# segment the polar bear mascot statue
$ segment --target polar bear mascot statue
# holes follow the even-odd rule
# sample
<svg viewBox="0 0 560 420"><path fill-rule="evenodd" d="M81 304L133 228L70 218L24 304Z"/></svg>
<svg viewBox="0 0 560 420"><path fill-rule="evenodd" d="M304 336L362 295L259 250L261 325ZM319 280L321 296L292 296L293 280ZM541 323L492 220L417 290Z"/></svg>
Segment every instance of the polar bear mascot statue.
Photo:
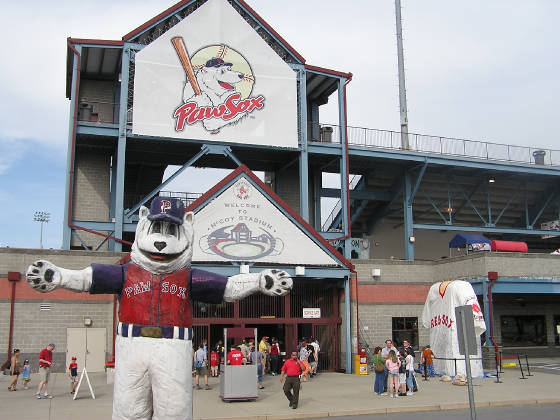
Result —
<svg viewBox="0 0 560 420"><path fill-rule="evenodd" d="M472 305L475 331L477 339L486 329L484 318L475 293L470 283L462 280L454 280L435 283L430 288L425 304L422 317L424 327L430 329L430 346L435 355L434 366L437 373L453 376L466 373L465 358L460 354L456 323L455 312L455 307L468 305ZM480 377L484 375L481 357L481 346L479 341L477 347L477 354L471 357L471 373L473 377ZM458 359L455 365L454 359Z"/></svg>
<svg viewBox="0 0 560 420"><path fill-rule="evenodd" d="M37 261L27 269L26 278L32 288L41 292L49 292L57 288L65 288L75 292L110 293L119 295L119 321L116 339L116 355L113 406L113 419L192 419L192 301L211 303L233 302L258 291L271 296L284 296L291 290L293 283L288 273L278 270L265 270L259 273L240 274L229 277L191 268L194 232L193 225L193 213L186 213L181 200L157 197L151 203L150 210L142 205L129 263L122 265L106 265L94 264L82 270L71 270L58 267L47 261Z"/></svg>

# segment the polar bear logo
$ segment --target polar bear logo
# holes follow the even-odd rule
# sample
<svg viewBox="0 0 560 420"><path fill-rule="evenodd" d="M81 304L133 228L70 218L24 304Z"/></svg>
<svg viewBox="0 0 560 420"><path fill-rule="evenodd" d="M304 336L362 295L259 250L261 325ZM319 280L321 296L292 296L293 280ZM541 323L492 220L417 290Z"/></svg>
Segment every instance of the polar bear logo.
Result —
<svg viewBox="0 0 560 420"><path fill-rule="evenodd" d="M186 78L182 94L183 104L178 107L173 114L176 119L175 131L182 131L186 125L192 125L200 121L204 128L212 134L218 134L223 127L236 124L253 111L264 108L264 95L259 95L255 97L250 96L255 82L252 70L246 59L238 52L225 45L215 45L202 48L189 58L182 38L176 37L172 41L186 74Z"/></svg>
<svg viewBox="0 0 560 420"><path fill-rule="evenodd" d="M41 292L49 292L57 288L65 288L75 292L110 293L119 295L119 321L116 338L113 419L192 419L192 301L215 303L238 300L258 291L271 296L284 296L291 290L293 283L288 273L280 270L268 269L258 273L242 274L226 277L213 273L191 268L194 233L194 213L186 213L182 200L157 197L152 201L150 209L141 206L135 239L130 255L131 261L124 265L108 265L94 264L82 270L71 270L58 267L47 261L37 261L27 269L26 278L31 287Z"/></svg>

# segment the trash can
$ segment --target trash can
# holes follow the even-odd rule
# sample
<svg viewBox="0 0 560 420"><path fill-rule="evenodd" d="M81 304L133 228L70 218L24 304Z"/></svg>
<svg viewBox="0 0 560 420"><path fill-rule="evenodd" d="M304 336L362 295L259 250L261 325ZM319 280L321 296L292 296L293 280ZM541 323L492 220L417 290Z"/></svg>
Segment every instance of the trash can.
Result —
<svg viewBox="0 0 560 420"><path fill-rule="evenodd" d="M321 138L321 142L332 142L333 127L327 126L323 126L320 130Z"/></svg>
<svg viewBox="0 0 560 420"><path fill-rule="evenodd" d="M535 164L540 165L544 165L545 163L545 159L546 151L544 150L537 150L533 152L534 162Z"/></svg>
<svg viewBox="0 0 560 420"><path fill-rule="evenodd" d="M81 102L79 106L79 117L78 119L82 121L88 121L91 119L93 107L89 104L85 102Z"/></svg>

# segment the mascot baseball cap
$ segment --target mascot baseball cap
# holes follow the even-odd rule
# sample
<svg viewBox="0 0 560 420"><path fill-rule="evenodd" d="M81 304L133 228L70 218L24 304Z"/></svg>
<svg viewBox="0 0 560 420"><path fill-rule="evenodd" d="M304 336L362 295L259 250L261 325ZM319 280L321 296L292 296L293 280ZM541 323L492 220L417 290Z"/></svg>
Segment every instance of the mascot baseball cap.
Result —
<svg viewBox="0 0 560 420"><path fill-rule="evenodd" d="M183 202L179 199L163 197L157 196L152 202L150 208L150 213L147 217L150 221L159 220L165 220L179 225L183 224L185 209Z"/></svg>
<svg viewBox="0 0 560 420"><path fill-rule="evenodd" d="M212 58L206 62L205 67L217 67L228 66L232 66L232 63L230 63L224 62L224 60L220 58Z"/></svg>

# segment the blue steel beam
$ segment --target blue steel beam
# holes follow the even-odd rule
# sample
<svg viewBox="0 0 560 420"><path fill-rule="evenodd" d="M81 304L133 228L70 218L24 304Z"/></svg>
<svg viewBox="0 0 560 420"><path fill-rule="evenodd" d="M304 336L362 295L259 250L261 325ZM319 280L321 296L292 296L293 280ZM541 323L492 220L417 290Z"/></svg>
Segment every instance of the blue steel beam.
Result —
<svg viewBox="0 0 560 420"><path fill-rule="evenodd" d="M417 177L417 179L413 188L410 195L409 200L412 203L414 200L417 191L420 185L422 179L427 168L428 164L426 161L421 168Z"/></svg>
<svg viewBox="0 0 560 420"><path fill-rule="evenodd" d="M498 161L479 161L475 159L460 158L456 157L432 156L428 154L415 152L369 148L350 145L349 149L350 157L356 156L370 158L378 158L386 160L393 160L405 162L413 162L422 163L426 162L431 166L435 165L453 167L471 168L476 169L491 170L495 172L518 173L537 175L555 176L556 177L560 176L560 169L557 167L552 167L536 165L507 163ZM337 154L337 149L339 145L335 144L321 143L314 143L307 148L310 153L327 154L325 155Z"/></svg>
<svg viewBox="0 0 560 420"><path fill-rule="evenodd" d="M518 194L516 191L509 199L508 201L498 216L494 221L494 225L496 225L500 222L499 221L504 213L509 207L510 203L516 198L517 198Z"/></svg>
<svg viewBox="0 0 560 420"><path fill-rule="evenodd" d="M205 144L198 153L188 161L184 165L171 175L168 179L163 182L149 193L143 198L125 214L127 218L134 214L138 209L160 191L168 184L176 178L181 173L187 168L191 166L201 157L208 153L209 153L209 149Z"/></svg>
<svg viewBox="0 0 560 420"><path fill-rule="evenodd" d="M307 222L309 222L309 161L308 151L307 118L307 103L306 72L303 65L292 65L293 69L297 69L297 77L299 81L298 108L299 134L299 148L300 152L299 159L299 170L300 216Z"/></svg>
<svg viewBox="0 0 560 420"><path fill-rule="evenodd" d="M479 180L473 187L468 195L468 199L463 199L462 203L456 208L454 212L455 216L456 217L476 192L483 182L483 180Z"/></svg>
<svg viewBox="0 0 560 420"><path fill-rule="evenodd" d="M422 188L422 192L428 201L436 211L442 219L446 225L450 223L443 215L436 204L434 202L427 194Z"/></svg>
<svg viewBox="0 0 560 420"><path fill-rule="evenodd" d="M535 229L509 228L504 228L481 226L446 225L424 224L414 223L413 227L416 229L441 230L481 232L511 234L541 235L560 236L560 231L555 231Z"/></svg>
<svg viewBox="0 0 560 420"><path fill-rule="evenodd" d="M465 192L463 188L458 184L454 181L453 184L456 188L460 190L460 191L476 213L485 225L489 224L480 213L477 208Z"/></svg>
<svg viewBox="0 0 560 420"><path fill-rule="evenodd" d="M560 278L532 278L510 277L499 277L495 282L492 288L492 294L547 294L560 294ZM482 294L485 282L478 279L471 282L476 294Z"/></svg>
<svg viewBox="0 0 560 420"><path fill-rule="evenodd" d="M410 198L412 196L411 191L410 173L405 170L404 173L403 200L404 241L405 251L405 260L414 260L414 244L411 238L414 236L413 213L413 204Z"/></svg>
<svg viewBox="0 0 560 420"><path fill-rule="evenodd" d="M71 192L73 188L74 177L72 172L74 171L72 159L74 155L75 140L77 127L76 126L77 117L76 112L78 98L76 94L79 83L79 76L78 61L74 56L73 63L72 75L71 96L69 114L68 142L66 167L65 194L63 230L63 240L62 249L70 249L71 242L72 230L69 225L69 222L72 218L72 214L70 214L70 202L72 202ZM81 45L76 45L75 48L80 57L82 50Z"/></svg>
<svg viewBox="0 0 560 420"><path fill-rule="evenodd" d="M121 68L121 79L119 117L119 129L116 154L116 158L112 160L117 164L112 166L116 172L114 212L115 222L114 230L116 238L122 239L124 216L124 189L126 144L127 140L127 121L128 99L129 75L130 61L133 60L133 53L129 45L125 44L123 50ZM113 251L118 252L122 251L122 244L116 240Z"/></svg>

